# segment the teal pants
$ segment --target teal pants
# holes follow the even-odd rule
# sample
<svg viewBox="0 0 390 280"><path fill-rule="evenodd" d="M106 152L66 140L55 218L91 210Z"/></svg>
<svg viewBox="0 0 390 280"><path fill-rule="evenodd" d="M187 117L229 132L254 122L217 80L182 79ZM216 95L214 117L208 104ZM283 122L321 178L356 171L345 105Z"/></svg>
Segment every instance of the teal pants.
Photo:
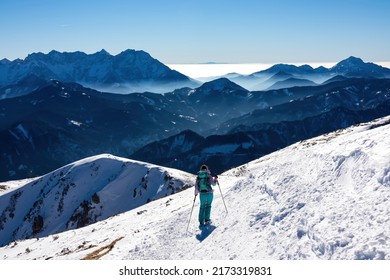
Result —
<svg viewBox="0 0 390 280"><path fill-rule="evenodd" d="M200 196L200 200L199 219L199 223L203 223L208 220L210 220L211 208L212 203L213 199L213 193L211 192L206 192L202 193L201 191Z"/></svg>

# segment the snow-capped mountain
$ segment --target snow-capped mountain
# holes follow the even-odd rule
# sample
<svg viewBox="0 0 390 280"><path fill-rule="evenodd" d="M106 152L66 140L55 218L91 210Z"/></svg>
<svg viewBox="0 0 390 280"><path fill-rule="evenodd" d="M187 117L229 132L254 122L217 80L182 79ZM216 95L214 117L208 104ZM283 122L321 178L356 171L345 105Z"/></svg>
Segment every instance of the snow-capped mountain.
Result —
<svg viewBox="0 0 390 280"><path fill-rule="evenodd" d="M34 179L22 186L15 188L8 187L8 183L2 184L0 195L0 246L7 244L13 240L47 236L67 230L79 228L130 210L141 206L149 202L172 194L190 187L193 181L193 176L179 171L117 157L107 154L103 154L81 160L58 169L43 176Z"/></svg>
<svg viewBox="0 0 390 280"><path fill-rule="evenodd" d="M390 79L368 79L354 78L343 81L335 82L317 87L282 89L281 91L285 92L287 96L291 96L290 101L275 105L255 110L238 118L229 120L227 123L221 125L222 127L229 128L235 127L241 125L252 125L262 123L276 123L282 121L289 121L300 120L326 112L338 107L342 107L350 110L357 111L372 109L389 100L390 94ZM303 98L297 98L296 92L300 93L300 89L306 91L307 95Z"/></svg>
<svg viewBox="0 0 390 280"><path fill-rule="evenodd" d="M383 106L389 98L390 86L389 79L368 79L351 78L344 80L331 82L314 87L298 87L260 92L249 92L227 79L220 79L206 83L195 89L185 88L164 94L151 93L117 94L101 93L77 84L54 81L34 92L25 96L0 100L0 162L5 168L0 169L0 181L20 179L42 175L73 161L100 153L110 153L126 158L149 143L165 139L189 129L205 137L217 134L227 134L250 131L255 138L248 142L248 135L223 135L217 140L237 148L237 153L231 153L229 159L225 158L222 162L222 170L236 166L263 154L300 140L319 135L318 132L329 132L329 128L338 129L363 121L368 121L388 114L388 109ZM176 166L182 169L186 167L196 168L203 157L199 157L199 150L193 149L187 160L194 156L198 159ZM270 129L266 124L284 122L298 121L294 124L280 124L292 130ZM264 129L269 129L266 133L270 139L282 138L281 142L273 142L273 148L263 138ZM210 145L217 145L216 138L209 138L204 148L211 152ZM310 122L302 121L306 118L317 119L321 126L319 130ZM153 154L155 158L141 159L161 164L158 152ZM240 147L258 147L257 152ZM323 119L334 120L324 124ZM294 135L301 130L300 138ZM252 146L243 143L259 143ZM298 122L303 126L297 128ZM185 169L192 172L196 169Z"/></svg>
<svg viewBox="0 0 390 280"><path fill-rule="evenodd" d="M212 217L215 228L212 232L201 232L197 227L196 212L190 216L194 195L192 188L162 199L157 200L85 227L71 230L37 239L17 240L0 248L0 259L104 259L108 260L147 259L201 259L242 260L275 259L390 260L390 209L389 205L390 197L390 119L388 117L297 143L293 145L229 171L219 176L221 191L215 187ZM30 182L24 187L18 186L12 192L39 192L41 183L34 186ZM98 172L88 167L85 173L78 173L78 179L89 178L91 173ZM25 196L19 195L15 200L18 205ZM17 214L20 208L15 208L13 219L20 218ZM112 172L107 172L103 177L110 178ZM54 201L47 196L41 201ZM1 196L9 195L10 191L6 190ZM41 197L48 193L44 187ZM112 191L110 195L108 201L115 196ZM85 184L86 190L94 185ZM63 189L58 189L59 199ZM194 213L199 206L197 199ZM67 197L71 198L70 186ZM4 182L1 188L8 188ZM43 212L44 207L37 207ZM63 209L68 205L64 202Z"/></svg>
<svg viewBox="0 0 390 280"><path fill-rule="evenodd" d="M216 171L221 172L287 146L291 144L363 122L390 115L390 79L351 79L343 81L317 87L283 89L278 91L265 92L264 95L273 96L280 93L279 98L283 98L283 93L290 101L256 110L225 122L210 132L208 137L191 137L189 141L182 144L186 147L192 147L188 150L180 150L176 148L176 138L186 139L181 133L166 139L156 141L146 145L130 156L132 158L174 168L195 172L200 164L205 163L216 166ZM301 98L299 93L306 90L312 95ZM246 99L247 104L259 99Z"/></svg>
<svg viewBox="0 0 390 280"><path fill-rule="evenodd" d="M297 66L286 64L276 64L270 68L247 75L241 75L231 76L230 79L234 82L252 91L265 90L269 89L274 83L284 81L291 78L310 81L317 84L320 84L338 75L343 77L366 78L390 78L390 69L378 65L370 62L365 62L361 59L352 56L341 61L329 69L322 66L314 68L308 65ZM285 88L297 85L293 84L290 85L286 83ZM283 76L279 74L283 72Z"/></svg>
<svg viewBox="0 0 390 280"><path fill-rule="evenodd" d="M36 88L36 84L30 84L30 87L26 87L24 80L32 75L41 80L48 81L53 79L65 82L72 82L79 83L85 86L99 90L112 92L127 93L141 91L168 92L180 87L189 86L195 86L199 84L186 76L168 67L152 57L147 52L128 49L114 56L103 50L93 54L86 54L82 52L66 52L62 53L54 50L47 54L39 53L34 53L27 56L24 60L18 59L13 61L3 60L0 64L0 98L11 97L29 93Z"/></svg>
<svg viewBox="0 0 390 280"><path fill-rule="evenodd" d="M335 74L342 75L348 77L369 77L382 78L386 78L390 77L390 69L381 66L370 62L365 63L362 59L355 57L351 56L351 57L341 61L328 70L331 74Z"/></svg>

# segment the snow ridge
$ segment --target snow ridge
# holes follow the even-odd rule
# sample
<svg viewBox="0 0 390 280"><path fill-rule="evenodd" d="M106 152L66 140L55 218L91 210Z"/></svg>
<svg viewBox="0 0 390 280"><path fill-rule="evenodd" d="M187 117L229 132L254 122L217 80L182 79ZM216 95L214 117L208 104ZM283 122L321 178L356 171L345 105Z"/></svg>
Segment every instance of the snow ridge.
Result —
<svg viewBox="0 0 390 280"><path fill-rule="evenodd" d="M46 236L66 230L79 228L127 211L138 207L156 199L169 195L186 188L192 180L192 176L186 173L113 156L108 154L103 154L78 161L68 165L17 188L9 188L0 195L0 227L1 235L0 244L4 245L15 239L21 239Z"/></svg>
<svg viewBox="0 0 390 280"><path fill-rule="evenodd" d="M229 213L225 211L218 187L216 187L212 215L213 223L217 228L206 238L200 241L196 239L198 201L196 201L194 214L189 218L193 200L193 190L189 189L85 227L42 238L13 242L0 249L0 259L81 259L109 245L113 245L108 253L98 258L103 259L241 259L390 259L390 250L388 245L390 241L390 168L390 117L327 134L313 139L300 142L254 161L224 173L219 177L221 188ZM189 221L190 225L188 233L186 227Z"/></svg>

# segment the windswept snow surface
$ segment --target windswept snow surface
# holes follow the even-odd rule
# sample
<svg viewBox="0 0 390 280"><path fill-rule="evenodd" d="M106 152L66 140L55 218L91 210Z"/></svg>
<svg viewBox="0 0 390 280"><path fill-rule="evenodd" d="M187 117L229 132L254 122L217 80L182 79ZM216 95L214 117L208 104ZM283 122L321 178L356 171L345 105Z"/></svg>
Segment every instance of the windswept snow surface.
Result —
<svg viewBox="0 0 390 280"><path fill-rule="evenodd" d="M197 215L199 203L196 199L194 211L189 221L194 195L192 188L162 199L156 200L129 211L88 226L45 237L13 242L0 249L0 259L80 259L84 258L113 259L220 259L224 260L265 259L390 259L390 117L374 122L354 127L298 143L279 151L222 174L219 178L221 188L228 211L227 213L218 187L216 187L212 214L215 230L203 240L198 240ZM188 232L185 230L190 221Z"/></svg>
<svg viewBox="0 0 390 280"><path fill-rule="evenodd" d="M36 237L40 238L71 229L76 229L133 209L152 201L172 194L185 188L190 187L193 181L193 175L176 170L114 156L107 154L103 154L84 159L70 164L41 177L36 178L24 184L17 185L15 181L11 182L1 183L0 196L0 246L7 244L13 240Z"/></svg>

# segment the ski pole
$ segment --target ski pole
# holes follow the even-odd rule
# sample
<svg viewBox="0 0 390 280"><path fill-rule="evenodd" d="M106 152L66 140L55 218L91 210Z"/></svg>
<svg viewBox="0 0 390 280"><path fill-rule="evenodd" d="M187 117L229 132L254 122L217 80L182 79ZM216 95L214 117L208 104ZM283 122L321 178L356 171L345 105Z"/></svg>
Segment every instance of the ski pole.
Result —
<svg viewBox="0 0 390 280"><path fill-rule="evenodd" d="M217 182L221 195L223 202L226 212L227 214L228 212L225 202L222 192L220 186L218 179Z"/></svg>
<svg viewBox="0 0 390 280"><path fill-rule="evenodd" d="M196 196L195 194L192 207L188 223L186 232L188 233L188 230L192 215L193 210L194 208L196 197Z"/></svg>

